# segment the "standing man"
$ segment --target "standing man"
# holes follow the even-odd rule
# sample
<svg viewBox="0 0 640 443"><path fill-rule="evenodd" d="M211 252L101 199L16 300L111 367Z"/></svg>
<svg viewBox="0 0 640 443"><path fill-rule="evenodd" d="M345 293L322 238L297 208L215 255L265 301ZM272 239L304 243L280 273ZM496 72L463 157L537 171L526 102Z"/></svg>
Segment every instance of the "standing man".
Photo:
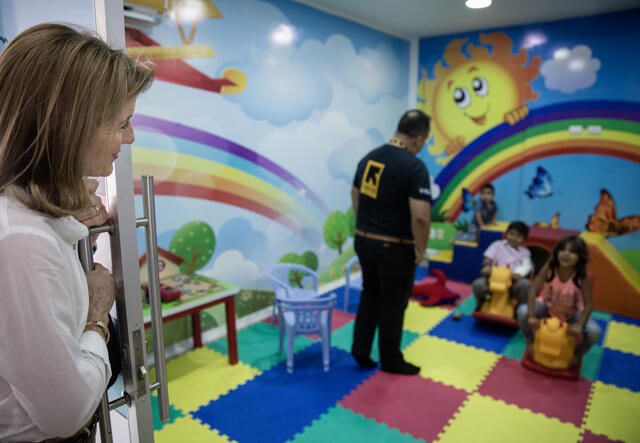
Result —
<svg viewBox="0 0 640 443"><path fill-rule="evenodd" d="M429 134L430 118L420 110L410 110L405 113L399 121L395 135L388 143L370 152L359 162L351 191L353 208L356 213L355 249L361 264L363 279L363 289L355 322L352 354L360 367L371 368L378 366L370 357L371 348L376 328L379 327L379 351L382 370L390 373L414 375L419 373L420 368L405 361L400 349L404 312L412 292L416 265L422 261L426 250L430 228L430 206L431 198L429 174L424 163L415 157L421 150Z"/></svg>

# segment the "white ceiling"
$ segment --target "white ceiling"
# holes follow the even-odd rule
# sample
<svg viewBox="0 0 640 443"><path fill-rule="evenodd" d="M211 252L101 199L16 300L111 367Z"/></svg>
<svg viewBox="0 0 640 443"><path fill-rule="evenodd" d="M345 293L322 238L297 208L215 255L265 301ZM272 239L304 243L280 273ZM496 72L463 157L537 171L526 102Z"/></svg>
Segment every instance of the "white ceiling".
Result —
<svg viewBox="0 0 640 443"><path fill-rule="evenodd" d="M407 39L449 34L555 20L592 15L609 12L640 7L640 0L493 0L493 5L485 9L473 10L466 7L463 0L294 0L300 3L358 22L381 31Z"/></svg>

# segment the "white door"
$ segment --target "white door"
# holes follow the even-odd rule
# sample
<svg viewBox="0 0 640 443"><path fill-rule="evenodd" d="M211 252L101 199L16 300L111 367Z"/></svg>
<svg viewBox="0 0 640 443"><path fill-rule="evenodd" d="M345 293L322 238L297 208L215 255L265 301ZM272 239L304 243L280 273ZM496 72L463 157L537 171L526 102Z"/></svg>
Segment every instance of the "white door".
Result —
<svg viewBox="0 0 640 443"><path fill-rule="evenodd" d="M162 383L150 381L146 364L146 347L140 287L136 226L143 225L148 233L147 242L152 246L147 248L149 269L156 269L156 277L149 278L149 285L158 289L157 274L157 248L155 236L155 211L152 196L143 196L144 215L140 220L136 219L134 204L134 189L130 145L123 145L112 174L106 179L104 188L115 229L110 237L102 236L103 243L99 243L98 253L109 257L95 257L98 262L110 261L118 290L116 302L117 317L122 350L124 397L120 402L112 400L112 408L126 401L126 418L130 443L153 442L153 426L150 397L153 390L157 390L160 403L160 416L168 418L168 403L159 295L156 314L158 322L153 325L154 345L157 380ZM94 0L96 32L113 47L125 49L123 4L121 0ZM128 440L117 432L112 439L117 443ZM105 429L101 429L101 438L105 437ZM145 182L150 183L152 192L152 179Z"/></svg>

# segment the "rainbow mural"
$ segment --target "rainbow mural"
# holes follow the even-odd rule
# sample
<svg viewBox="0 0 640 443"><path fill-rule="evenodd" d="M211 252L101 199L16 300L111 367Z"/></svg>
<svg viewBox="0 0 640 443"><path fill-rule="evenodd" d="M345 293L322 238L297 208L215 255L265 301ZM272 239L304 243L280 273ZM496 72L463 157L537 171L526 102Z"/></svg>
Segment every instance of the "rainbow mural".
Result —
<svg viewBox="0 0 640 443"><path fill-rule="evenodd" d="M488 183L522 165L536 159L567 154L593 154L616 157L640 163L640 103L620 101L577 101L552 105L531 110L529 117L514 125L502 124L481 135L456 155L434 180L443 192L434 204L434 213L447 215L454 222L462 210L462 189L466 188L475 195L484 183ZM569 134L570 125L581 125L586 129L579 135ZM586 126L601 126L601 133L596 135L587 133Z"/></svg>
<svg viewBox="0 0 640 443"><path fill-rule="evenodd" d="M299 234L305 228L321 229L329 210L322 200L298 178L270 160L245 147L213 134L188 126L154 117L136 114L132 120L138 139L152 146L140 146L137 142L132 151L134 177L148 173L155 177L155 195L177 196L209 200L239 207L271 219ZM138 179L134 182L136 195L141 193L141 183ZM170 138L169 144L166 137Z"/></svg>

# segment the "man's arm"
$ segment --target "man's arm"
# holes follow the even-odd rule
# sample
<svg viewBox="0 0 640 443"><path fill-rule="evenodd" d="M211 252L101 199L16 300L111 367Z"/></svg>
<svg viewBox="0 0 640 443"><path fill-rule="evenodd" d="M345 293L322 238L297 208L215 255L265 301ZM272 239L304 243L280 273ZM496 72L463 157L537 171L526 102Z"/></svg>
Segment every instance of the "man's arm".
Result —
<svg viewBox="0 0 640 443"><path fill-rule="evenodd" d="M359 189L354 186L352 186L351 191L351 197L354 214L357 214L359 198Z"/></svg>
<svg viewBox="0 0 640 443"><path fill-rule="evenodd" d="M409 203L411 218L411 227L413 236L415 243L415 263L419 264L422 260L426 251L430 232L430 202L409 197Z"/></svg>

